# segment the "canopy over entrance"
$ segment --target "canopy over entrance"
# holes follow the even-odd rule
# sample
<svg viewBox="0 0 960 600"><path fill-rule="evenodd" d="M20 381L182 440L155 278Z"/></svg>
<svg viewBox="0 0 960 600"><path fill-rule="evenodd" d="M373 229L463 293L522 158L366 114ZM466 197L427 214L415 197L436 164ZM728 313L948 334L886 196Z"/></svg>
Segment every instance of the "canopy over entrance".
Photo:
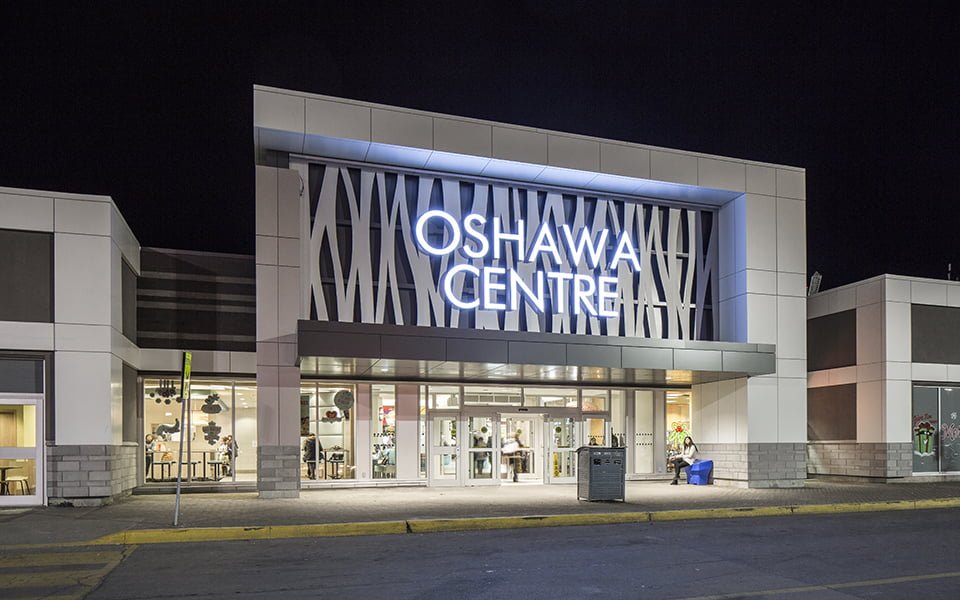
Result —
<svg viewBox="0 0 960 600"><path fill-rule="evenodd" d="M775 345L760 344L632 338L613 338L572 334L530 333L411 326L381 325L300 320L298 324L298 349L302 375L319 377L383 380L527 383L537 382L606 384L659 387L684 387L694 384L775 373Z"/></svg>

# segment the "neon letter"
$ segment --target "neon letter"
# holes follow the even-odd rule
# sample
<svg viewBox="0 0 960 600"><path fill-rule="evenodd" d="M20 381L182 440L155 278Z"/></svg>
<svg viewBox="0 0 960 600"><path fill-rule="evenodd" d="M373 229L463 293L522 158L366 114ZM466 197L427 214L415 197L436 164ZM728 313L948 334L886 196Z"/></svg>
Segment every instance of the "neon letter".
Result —
<svg viewBox="0 0 960 600"><path fill-rule="evenodd" d="M536 235L535 240L530 251L529 261L532 262L536 261L538 253L545 252L549 252L553 256L555 261L558 266L562 264L562 259L556 242L548 227L548 223L544 223Z"/></svg>
<svg viewBox="0 0 960 600"><path fill-rule="evenodd" d="M567 225L563 225L562 229L567 245L569 255L573 260L574 264L579 265L585 248L589 256L589 265L596 269L600 262L602 251L606 244L606 240L609 234L609 230L605 228L601 230L599 238L594 245L589 232L585 227L581 229L579 240L575 242L571 230Z"/></svg>
<svg viewBox="0 0 960 600"><path fill-rule="evenodd" d="M548 272L546 275L548 279L556 280L555 291L553 295L554 303L554 309L557 314L561 314L566 312L566 300L567 294L563 284L564 281L568 281L573 279L573 274L560 272Z"/></svg>
<svg viewBox="0 0 960 600"><path fill-rule="evenodd" d="M447 213L441 210L430 210L421 215L417 221L415 228L415 235L418 243L423 250L428 253L435 256L442 256L450 253L460 244L461 238L461 234L459 226L455 219ZM428 220L435 217L438 217L450 225L452 233L450 242L441 248L437 248L429 244L426 238L425 230Z"/></svg>
<svg viewBox="0 0 960 600"><path fill-rule="evenodd" d="M468 264L460 264L452 267L443 275L442 288L445 296L448 301L455 306L460 309L468 310L477 308L480 304L479 295L477 294L478 284L474 286L474 300L467 302L455 297L452 288L453 277L461 271L468 273L478 278L480 273L478 268Z"/></svg>
<svg viewBox="0 0 960 600"><path fill-rule="evenodd" d="M596 291L596 283L590 275L576 274L573 291L574 295L574 314L580 315L581 309L581 305L585 307L588 314L592 316L597 316L596 311L592 304L590 298ZM581 287L581 283L586 283L586 290Z"/></svg>
<svg viewBox="0 0 960 600"><path fill-rule="evenodd" d="M511 310L516 310L519 308L520 298L518 291L522 290L523 294L530 303L541 313L545 311L544 298L544 275L543 271L536 271L536 292L526 285L520 276L515 270L511 269L509 275L511 302Z"/></svg>
<svg viewBox="0 0 960 600"><path fill-rule="evenodd" d="M472 238L477 241L478 249L474 250L464 244L463 251L469 258L481 258L487 255L489 251L489 242L484 236L481 228L487 220L481 215L471 213L463 220L463 228L466 236ZM471 226L474 222L480 227L475 229Z"/></svg>
<svg viewBox="0 0 960 600"><path fill-rule="evenodd" d="M605 317L617 317L620 313L616 310L617 288L618 278L606 276L600 276L598 279L599 288L598 293L598 303L600 316ZM614 308L610 309L606 308L606 301L611 300ZM608 289L608 286L612 286L612 289Z"/></svg>
<svg viewBox="0 0 960 600"><path fill-rule="evenodd" d="M617 264L620 260L627 259L634 267L635 271L639 271L641 266L631 239L627 231L623 231L620 236L615 252L609 264L609 268L613 270L617 269Z"/></svg>
<svg viewBox="0 0 960 600"><path fill-rule="evenodd" d="M500 258L502 241L515 241L518 246L517 258L518 262L524 261L525 252L524 233L524 220L517 220L518 225L516 234L512 234L501 231L502 224L500 218L495 218L493 231L494 259Z"/></svg>
<svg viewBox="0 0 960 600"><path fill-rule="evenodd" d="M498 302L495 300L490 300L490 291L506 291L506 283L494 282L491 276L502 275L506 274L506 269L499 267L484 267L482 280L483 284L482 298L483 296L483 309L488 310L504 310L506 307L505 303Z"/></svg>

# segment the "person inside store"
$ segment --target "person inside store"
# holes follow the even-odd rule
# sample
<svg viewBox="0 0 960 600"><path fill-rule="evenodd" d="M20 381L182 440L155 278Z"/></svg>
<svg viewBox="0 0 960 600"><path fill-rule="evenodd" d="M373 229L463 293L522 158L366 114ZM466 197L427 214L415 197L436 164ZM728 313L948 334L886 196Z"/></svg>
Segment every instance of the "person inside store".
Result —
<svg viewBox="0 0 960 600"><path fill-rule="evenodd" d="M690 436L686 436L683 442L683 446L680 455L672 459L674 470L674 478L670 485L677 485L679 480L681 469L689 467L695 463L698 449Z"/></svg>
<svg viewBox="0 0 960 600"><path fill-rule="evenodd" d="M501 452L508 466L508 474L512 474L512 482L518 482L518 473L523 471L521 463L524 457L521 449L524 447L520 440L521 430L515 432L510 434L505 438L501 448Z"/></svg>
<svg viewBox="0 0 960 600"><path fill-rule="evenodd" d="M156 437L151 433L145 436L145 469L146 479L153 480L152 470L154 459L154 453L156 450Z"/></svg>
<svg viewBox="0 0 960 600"><path fill-rule="evenodd" d="M323 460L323 449L322 445L317 438L315 433L311 432L307 437L303 445L303 453L302 458L307 467L307 475L309 479L317 480L317 470L318 462Z"/></svg>
<svg viewBox="0 0 960 600"><path fill-rule="evenodd" d="M232 435L227 435L221 439L221 442L218 448L218 452L222 458L221 461L224 467L224 476L231 476L232 474L234 459L239 454L237 444Z"/></svg>

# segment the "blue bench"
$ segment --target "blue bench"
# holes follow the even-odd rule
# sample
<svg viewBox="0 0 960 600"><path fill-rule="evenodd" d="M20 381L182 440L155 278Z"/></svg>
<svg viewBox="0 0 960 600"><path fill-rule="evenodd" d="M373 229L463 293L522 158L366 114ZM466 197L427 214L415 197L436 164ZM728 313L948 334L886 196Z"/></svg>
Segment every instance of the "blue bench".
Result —
<svg viewBox="0 0 960 600"><path fill-rule="evenodd" d="M695 485L707 485L712 483L712 476L713 464L712 460L701 460L688 467L687 483Z"/></svg>

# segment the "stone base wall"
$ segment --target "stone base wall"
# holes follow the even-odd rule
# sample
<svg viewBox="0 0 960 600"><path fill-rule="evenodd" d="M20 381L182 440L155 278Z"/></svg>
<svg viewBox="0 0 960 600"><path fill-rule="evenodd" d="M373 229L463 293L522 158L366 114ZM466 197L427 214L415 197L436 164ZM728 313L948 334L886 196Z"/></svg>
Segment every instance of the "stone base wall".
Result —
<svg viewBox="0 0 960 600"><path fill-rule="evenodd" d="M698 443L699 457L704 460L712 460L714 464L713 471L713 477L715 485L738 485L747 483L747 444L727 443Z"/></svg>
<svg viewBox="0 0 960 600"><path fill-rule="evenodd" d="M299 498L300 482L300 467L301 455L299 446L258 446L258 465L257 486L260 498Z"/></svg>
<svg viewBox="0 0 960 600"><path fill-rule="evenodd" d="M714 461L713 477L715 485L740 487L763 488L802 487L807 477L806 443L698 443L700 458Z"/></svg>
<svg viewBox="0 0 960 600"><path fill-rule="evenodd" d="M748 487L753 488L780 488L803 487L807 476L806 442L793 443L782 442L780 443L748 443Z"/></svg>
<svg viewBox="0 0 960 600"><path fill-rule="evenodd" d="M851 442L810 442L807 446L807 471L812 475L822 475L890 479L909 477L912 473L913 463L912 446L911 442L897 443L861 443Z"/></svg>
<svg viewBox="0 0 960 600"><path fill-rule="evenodd" d="M47 447L47 488L48 504L56 505L94 506L108 503L129 493L137 484L137 463L140 450L135 443L121 445L60 445Z"/></svg>

